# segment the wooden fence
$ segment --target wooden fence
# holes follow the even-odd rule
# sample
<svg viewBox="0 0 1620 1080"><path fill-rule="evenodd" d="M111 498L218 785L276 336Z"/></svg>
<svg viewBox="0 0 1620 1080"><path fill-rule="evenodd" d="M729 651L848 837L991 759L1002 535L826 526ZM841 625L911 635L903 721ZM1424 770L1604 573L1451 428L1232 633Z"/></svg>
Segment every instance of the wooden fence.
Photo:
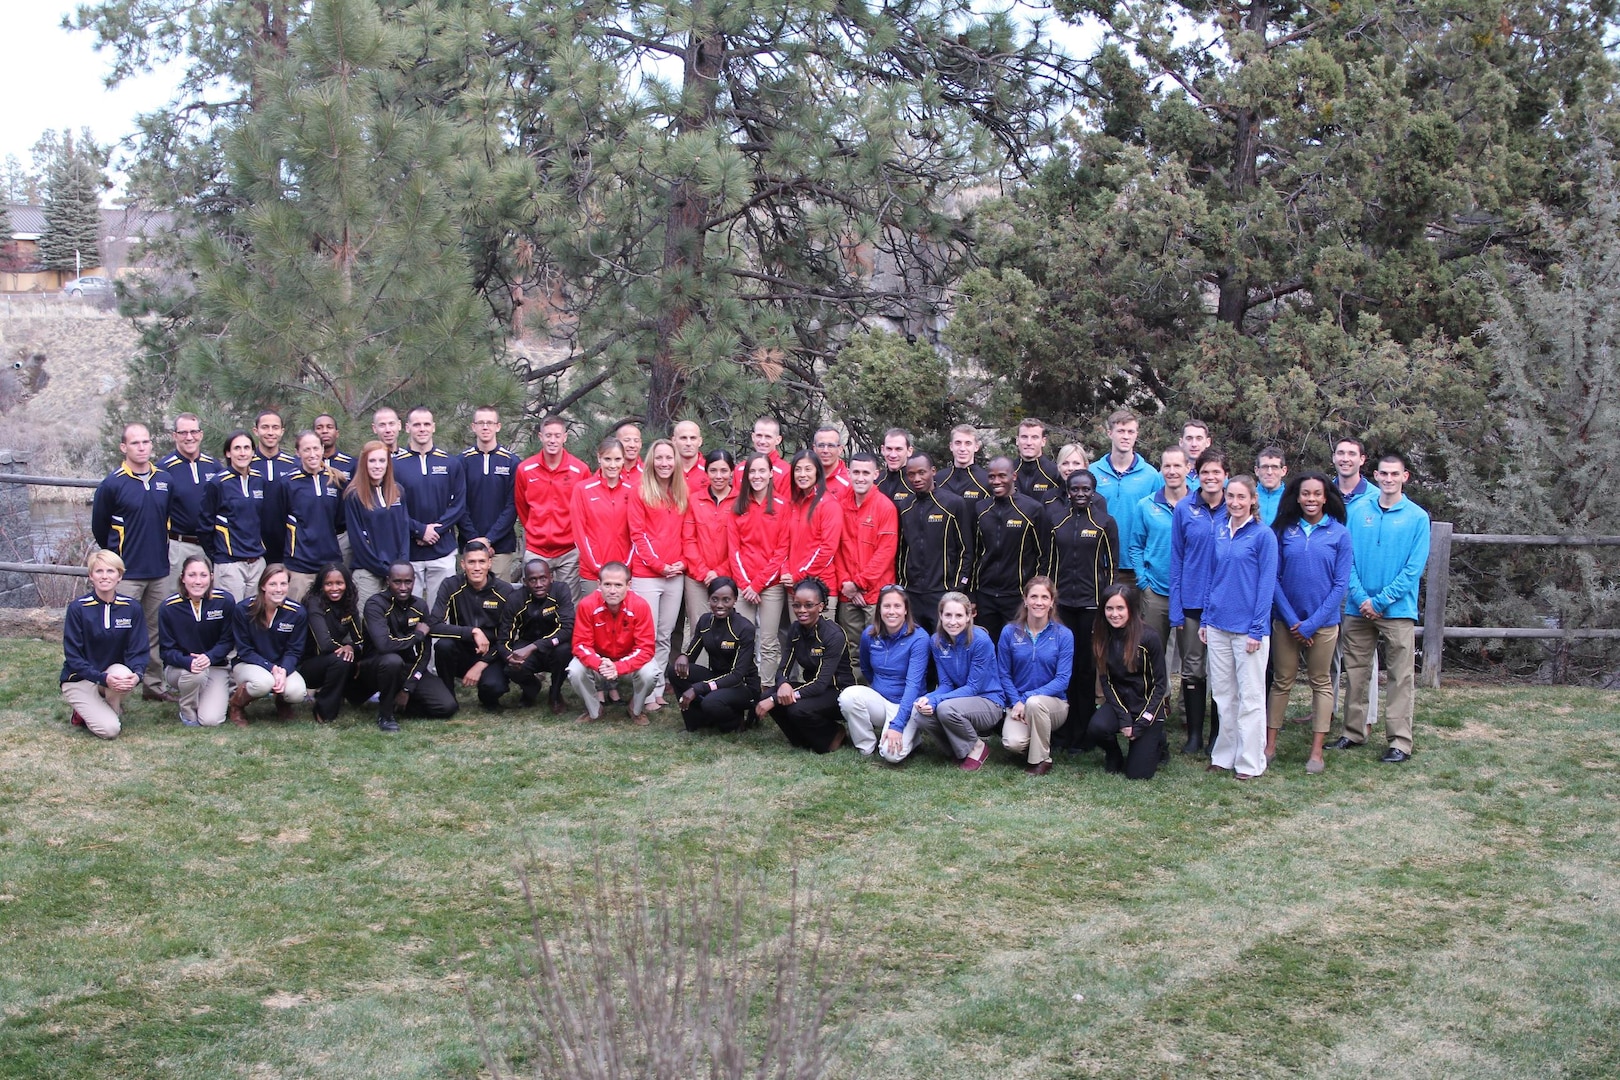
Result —
<svg viewBox="0 0 1620 1080"><path fill-rule="evenodd" d="M1527 545L1557 547L1585 547L1620 546L1620 536L1574 536L1455 533L1451 522L1433 522L1431 529L1431 547L1425 572L1427 585L1422 616L1423 666L1419 681L1422 686L1436 688L1441 685L1443 647L1430 647L1430 643L1440 643L1447 639L1620 639L1620 628L1587 628L1463 627L1446 625L1444 618L1449 589L1451 551L1454 544L1505 545Z"/></svg>

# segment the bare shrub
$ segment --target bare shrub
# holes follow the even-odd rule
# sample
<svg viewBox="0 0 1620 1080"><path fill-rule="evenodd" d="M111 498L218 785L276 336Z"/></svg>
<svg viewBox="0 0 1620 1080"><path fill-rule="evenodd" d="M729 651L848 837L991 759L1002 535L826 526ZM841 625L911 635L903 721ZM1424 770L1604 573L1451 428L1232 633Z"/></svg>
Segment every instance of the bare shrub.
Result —
<svg viewBox="0 0 1620 1080"><path fill-rule="evenodd" d="M626 876L608 871L598 854L586 884L553 885L561 876L543 872L532 855L517 871L528 924L513 931L511 982L492 988L494 1002L481 1008L470 985L466 991L487 1066L495 1078L530 1076L552 1080L616 1080L633 1077L663 1080L767 1078L813 1080L847 1073L840 1054L851 1028L834 1014L853 1015L856 953L833 947L834 905L801 885L795 869L786 908L770 898L764 885L712 865L709 875L686 869L651 883L639 860Z"/></svg>

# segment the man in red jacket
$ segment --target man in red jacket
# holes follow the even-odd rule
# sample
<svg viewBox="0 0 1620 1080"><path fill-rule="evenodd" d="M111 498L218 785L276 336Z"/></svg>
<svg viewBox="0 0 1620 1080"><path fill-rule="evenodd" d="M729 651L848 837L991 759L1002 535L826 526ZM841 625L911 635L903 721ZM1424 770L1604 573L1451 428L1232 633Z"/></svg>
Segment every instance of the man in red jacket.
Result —
<svg viewBox="0 0 1620 1080"><path fill-rule="evenodd" d="M838 585L838 605L836 619L851 646L851 656L859 677L858 655L861 633L871 621L872 609L883 586L895 582L898 535L898 516L894 502L877 487L880 469L878 459L872 453L860 452L850 459L851 495L844 504L844 526L835 568Z"/></svg>
<svg viewBox="0 0 1620 1080"><path fill-rule="evenodd" d="M658 675L652 660L656 649L655 619L648 601L629 591L629 568L621 562L611 562L602 567L597 590L582 599L577 606L572 641L574 658L568 666L568 681L586 708L575 722L593 722L600 717L602 705L598 692L606 693L610 700L617 700L617 683L622 678L631 678L630 719L640 727L649 723L644 706Z"/></svg>
<svg viewBox="0 0 1620 1080"><path fill-rule="evenodd" d="M521 568L532 558L545 558L552 568L554 579L566 583L573 596L579 596L578 555L572 527L571 500L574 487L589 477L589 468L566 450L567 424L560 416L549 416L541 425L542 450L521 463L514 481L514 499L521 529L524 552L514 565Z"/></svg>

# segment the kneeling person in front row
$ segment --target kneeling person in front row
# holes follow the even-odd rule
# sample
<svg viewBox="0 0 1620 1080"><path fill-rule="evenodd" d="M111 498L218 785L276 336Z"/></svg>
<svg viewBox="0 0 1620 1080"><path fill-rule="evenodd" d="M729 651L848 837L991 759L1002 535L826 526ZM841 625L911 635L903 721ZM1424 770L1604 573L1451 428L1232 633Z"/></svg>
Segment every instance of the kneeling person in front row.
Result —
<svg viewBox="0 0 1620 1080"><path fill-rule="evenodd" d="M576 608L573 638L573 658L568 667L568 681L585 706L585 712L575 719L578 723L598 720L603 706L597 692L615 693L619 679L632 679L629 709L632 721L640 727L648 723L644 705L655 684L657 672L652 663L656 647L656 626L649 601L629 591L629 569L624 563L615 561L602 566L596 591L585 596Z"/></svg>
<svg viewBox="0 0 1620 1080"><path fill-rule="evenodd" d="M538 699L541 675L550 675L548 707L552 713L560 712L563 704L562 687L571 654L575 612L574 599L567 584L554 578L549 560L534 557L525 562L521 603L512 615L506 650L507 675L522 688L521 706L532 707Z"/></svg>
<svg viewBox="0 0 1620 1080"><path fill-rule="evenodd" d="M1094 624L1093 638L1082 646L1091 649L1103 690L1103 700L1088 723L1086 745L1101 745L1105 755L1105 771L1125 774L1128 779L1152 779L1166 750L1163 715L1169 684L1163 644L1156 631L1145 624L1141 609L1141 593L1130 585L1112 584L1102 591L1102 618ZM1122 735L1128 740L1129 751L1122 752L1117 739Z"/></svg>
<svg viewBox="0 0 1620 1080"><path fill-rule="evenodd" d="M379 701L378 727L385 731L398 731L397 715L404 715L443 719L454 715L459 707L455 697L440 679L427 674L431 625L427 606L414 593L416 575L411 563L401 561L389 566L386 591L369 597L363 610L368 652L376 658L375 676Z"/></svg>
<svg viewBox="0 0 1620 1080"><path fill-rule="evenodd" d="M718 575L706 587L710 610L697 620L691 641L671 662L667 680L676 691L687 731L710 726L721 732L732 732L745 727L761 691L755 655L755 628L753 623L735 612L738 589L732 578ZM707 658L707 667L692 662L700 652Z"/></svg>
<svg viewBox="0 0 1620 1080"><path fill-rule="evenodd" d="M501 697L511 688L506 669L506 644L511 628L513 586L492 576L493 548L476 539L468 544L462 556L462 574L443 582L434 607L432 620L437 673L453 696L457 680L465 686L476 686L480 705L487 710L499 710Z"/></svg>
<svg viewBox="0 0 1620 1080"><path fill-rule="evenodd" d="M791 744L822 754L839 749L846 735L839 706L840 692L855 684L846 640L843 630L824 614L829 591L818 577L800 579L794 586L791 601L793 627L783 635L781 660L774 679L775 693L757 703L754 710L760 718L770 714Z"/></svg>
<svg viewBox="0 0 1620 1080"><path fill-rule="evenodd" d="M125 564L116 553L99 548L86 559L93 591L69 603L64 620L64 663L60 676L60 693L73 710L70 722L105 740L119 735L124 698L138 686L148 663L149 645L143 610L135 601L116 592Z"/></svg>
<svg viewBox="0 0 1620 1080"><path fill-rule="evenodd" d="M237 687L228 702L228 718L238 726L247 726L245 707L253 700L272 694L275 698L277 719L285 721L293 718L293 707L307 698L307 687L297 668L307 644L307 619L303 606L288 598L289 573L283 564L275 563L266 566L258 581L254 597L241 599L233 610L232 629L236 659L231 673Z"/></svg>
<svg viewBox="0 0 1620 1080"><path fill-rule="evenodd" d="M212 568L206 557L197 553L184 558L179 577L180 590L166 599L159 611L160 652L167 682L179 688L179 716L184 726L218 726L225 720L229 693L227 660L233 645L231 626L235 600L228 592L215 588Z"/></svg>

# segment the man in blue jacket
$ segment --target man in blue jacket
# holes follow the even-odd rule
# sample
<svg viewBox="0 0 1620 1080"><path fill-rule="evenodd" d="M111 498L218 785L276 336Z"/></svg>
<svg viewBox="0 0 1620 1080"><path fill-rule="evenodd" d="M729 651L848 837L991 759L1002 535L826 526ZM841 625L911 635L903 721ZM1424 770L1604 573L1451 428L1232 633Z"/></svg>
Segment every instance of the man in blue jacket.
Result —
<svg viewBox="0 0 1620 1080"><path fill-rule="evenodd" d="M1418 593L1430 546L1430 517L1402 493L1409 474L1404 457L1388 452L1379 459L1374 475L1379 495L1359 498L1347 506L1353 562L1340 638L1347 681L1346 705L1342 736L1330 746L1344 751L1364 744L1369 726L1369 683L1374 652L1383 644L1388 679L1384 715L1389 748L1381 760L1387 763L1402 763L1411 757L1415 682L1414 645Z"/></svg>
<svg viewBox="0 0 1620 1080"><path fill-rule="evenodd" d="M1096 481L1096 493L1106 499L1108 512L1115 520L1119 535L1124 541L1134 535L1141 500L1163 487L1163 476L1143 457L1134 451L1140 423L1136 415L1126 410L1118 410L1109 416L1106 423L1111 451L1090 466ZM1129 584L1136 584L1136 563L1126 548L1119 553L1117 569L1120 579Z"/></svg>
<svg viewBox="0 0 1620 1080"><path fill-rule="evenodd" d="M497 410L489 405L474 410L472 428L475 444L461 453L466 492L466 516L461 527L461 540L463 548L475 540L483 540L493 551L491 575L499 581L512 581L518 574L518 538L516 532L517 515L514 497L514 481L522 460L497 439L503 427Z"/></svg>
<svg viewBox="0 0 1620 1080"><path fill-rule="evenodd" d="M93 499L91 531L99 546L120 556L124 565L120 593L138 603L143 611L150 654L142 676L144 699L174 702L179 699L164 690L161 661L157 656L157 620L169 578L169 521L172 491L170 474L153 464L153 441L148 428L141 423L126 424L119 445L124 461L97 486Z"/></svg>
<svg viewBox="0 0 1620 1080"><path fill-rule="evenodd" d="M432 410L419 406L407 414L408 447L397 450L393 463L396 480L403 492L412 536L410 558L422 596L430 604L444 583L456 575L456 529L465 523L465 491L463 466L459 455L453 455L434 445L436 426Z"/></svg>

